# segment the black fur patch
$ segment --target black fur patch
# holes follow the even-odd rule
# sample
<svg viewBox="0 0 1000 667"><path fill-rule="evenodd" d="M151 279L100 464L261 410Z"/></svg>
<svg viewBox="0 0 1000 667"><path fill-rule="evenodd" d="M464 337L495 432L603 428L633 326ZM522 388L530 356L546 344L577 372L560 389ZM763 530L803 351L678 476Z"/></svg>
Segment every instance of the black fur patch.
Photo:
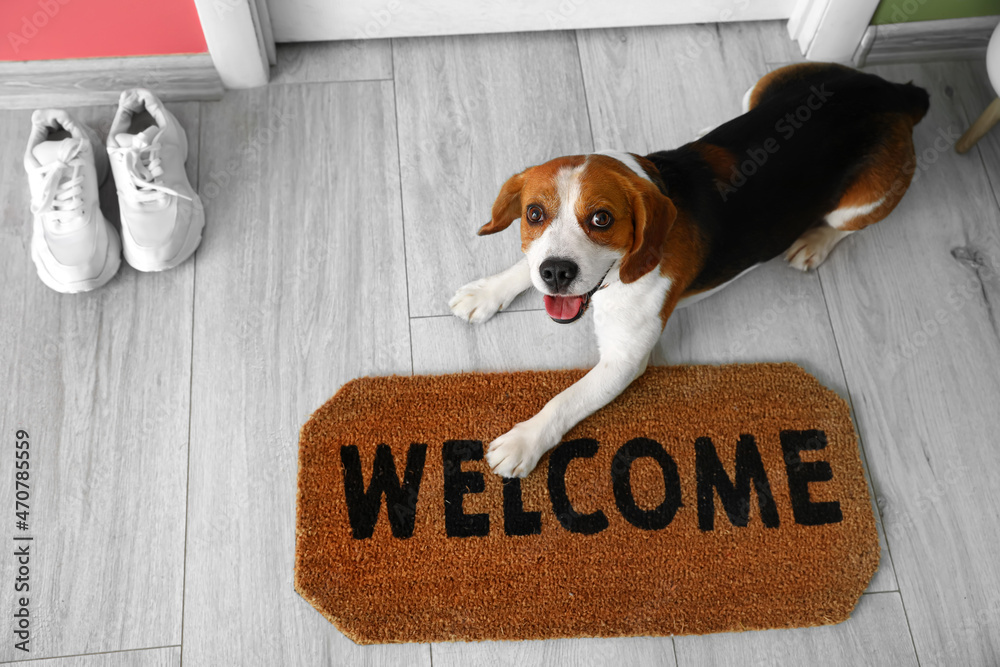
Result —
<svg viewBox="0 0 1000 667"><path fill-rule="evenodd" d="M837 65L815 66L786 81L779 80L765 90L755 108L713 130L703 138L670 151L655 152L645 157L657 167L665 184L665 192L698 229L707 249L704 266L688 289L693 291L714 287L733 278L751 266L778 256L809 228L820 223L831 212L883 137L890 123L899 122L902 114L916 122L928 110L927 92L911 84L894 84L876 76ZM734 162L722 170L705 159L705 143L730 153Z"/></svg>

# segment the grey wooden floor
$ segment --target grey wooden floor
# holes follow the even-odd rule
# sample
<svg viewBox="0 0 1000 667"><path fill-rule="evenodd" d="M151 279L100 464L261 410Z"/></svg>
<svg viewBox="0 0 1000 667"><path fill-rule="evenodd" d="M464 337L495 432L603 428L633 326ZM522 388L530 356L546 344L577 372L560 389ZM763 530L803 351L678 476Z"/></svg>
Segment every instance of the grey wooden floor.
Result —
<svg viewBox="0 0 1000 667"><path fill-rule="evenodd" d="M851 401L876 499L883 545L882 565L850 621L831 627L695 637L356 647L292 591L297 433L304 420L348 379L367 374L573 367L594 363L596 352L588 323L565 329L548 321L536 294L522 297L493 321L475 330L447 315L447 297L464 282L508 266L519 254L515 231L482 239L475 236L505 176L548 158L609 147L645 152L677 145L738 113L742 92L770 68L798 58L778 23L399 40L284 48L271 86L227 94L221 102L172 105L192 139L189 169L205 200L205 238L195 260L163 275L139 274L127 266L104 290L81 296L55 295L36 279L29 256L28 195L20 161L30 113L0 112L0 274L0 367L4 376L2 480L13 480L13 432L27 428L33 444L32 654L15 651L7 622L3 625L0 660L53 658L32 664L93 667L127 665L563 665L999 665L1000 656L1000 505L997 434L1000 429L1000 131L964 157L942 148L993 98L982 65L962 62L876 68L878 74L927 87L933 106L915 134L923 162L910 192L888 220L845 241L817 273L802 275L777 259L723 292L672 317L655 353L655 363L793 360ZM14 607L12 556L0 556L0 608L6 616ZM106 133L112 108L81 110L83 118ZM0 482L0 507L13 507L13 483ZM0 520L9 546L14 516Z"/></svg>

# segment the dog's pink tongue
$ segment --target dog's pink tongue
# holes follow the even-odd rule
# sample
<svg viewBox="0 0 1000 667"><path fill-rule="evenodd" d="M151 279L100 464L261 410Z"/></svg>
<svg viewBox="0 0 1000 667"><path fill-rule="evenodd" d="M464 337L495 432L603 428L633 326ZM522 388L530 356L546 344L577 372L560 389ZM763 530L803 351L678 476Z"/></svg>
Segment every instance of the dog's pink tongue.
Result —
<svg viewBox="0 0 1000 667"><path fill-rule="evenodd" d="M544 295L544 301L547 313L551 318L559 320L570 320L576 317L582 308L583 302L583 296L560 296Z"/></svg>

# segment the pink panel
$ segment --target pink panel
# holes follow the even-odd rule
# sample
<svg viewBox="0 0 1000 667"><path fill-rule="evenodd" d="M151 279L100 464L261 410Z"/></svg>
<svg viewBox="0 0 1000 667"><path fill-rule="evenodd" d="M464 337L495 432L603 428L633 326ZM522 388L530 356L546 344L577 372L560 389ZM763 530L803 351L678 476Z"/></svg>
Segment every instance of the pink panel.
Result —
<svg viewBox="0 0 1000 667"><path fill-rule="evenodd" d="M196 53L206 53L207 47L193 0L0 0L0 25L3 29L0 39L0 60L8 61ZM221 10L228 8L227 0L216 0Z"/></svg>

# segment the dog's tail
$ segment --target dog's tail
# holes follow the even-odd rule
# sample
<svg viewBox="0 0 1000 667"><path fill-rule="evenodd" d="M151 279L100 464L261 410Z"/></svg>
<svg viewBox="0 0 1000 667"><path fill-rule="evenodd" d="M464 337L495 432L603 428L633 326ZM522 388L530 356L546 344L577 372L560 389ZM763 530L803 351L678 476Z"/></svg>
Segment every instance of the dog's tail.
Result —
<svg viewBox="0 0 1000 667"><path fill-rule="evenodd" d="M929 94L924 88L914 85L912 81L906 84L897 84L897 89L903 99L907 114L912 118L913 124L917 124L926 114L929 109Z"/></svg>

